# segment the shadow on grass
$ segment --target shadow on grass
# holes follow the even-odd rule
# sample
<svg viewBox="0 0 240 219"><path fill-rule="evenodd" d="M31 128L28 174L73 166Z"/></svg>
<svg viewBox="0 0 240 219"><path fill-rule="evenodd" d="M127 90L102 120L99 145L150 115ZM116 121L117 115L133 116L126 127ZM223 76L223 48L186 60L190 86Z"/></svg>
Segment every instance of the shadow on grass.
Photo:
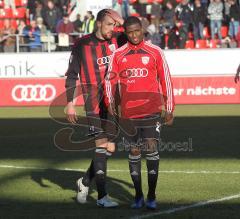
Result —
<svg viewBox="0 0 240 219"><path fill-rule="evenodd" d="M110 209L97 208L92 202L82 205L72 202L65 203L53 202L35 202L23 201L11 200L0 198L1 218L36 218L34 219L42 218L46 219L55 218L74 218L101 219L112 219L139 218L144 215L153 215L146 218L156 218L167 219L214 219L212 218L224 219L228 218L235 219L239 219L240 213L239 204L235 203L218 203L200 207L196 207L179 211L168 213L159 213L176 208L178 209L182 206L188 206L192 204L186 203L173 204L159 201L157 210L153 211L148 210L144 208L140 210L136 210L130 209L128 205L123 203L118 208Z"/></svg>
<svg viewBox="0 0 240 219"><path fill-rule="evenodd" d="M47 170L37 171L33 171L30 173L31 177L31 179L40 185L41 187L46 188L49 186L43 182L45 181L43 180L47 180L57 185L63 189L64 190L71 190L76 191L76 183L75 185L76 180L83 176L85 172L75 171L69 171L49 169L45 169ZM111 177L107 177L107 181L106 185L107 191L110 196L114 198L118 198L122 203L131 201L133 200L133 196L128 192L129 188L133 190L135 190L134 189L133 185L123 180ZM95 203L96 200L92 200L94 199L90 197L93 192L93 190L96 190L95 185L95 180L93 179L91 183L90 189L89 192L89 201ZM76 202L76 196L75 196L71 198ZM127 191L124 187L128 187Z"/></svg>
<svg viewBox="0 0 240 219"><path fill-rule="evenodd" d="M173 127L163 127L161 136L164 143L169 145L160 152L161 157L174 158L240 158L240 150L239 146L240 138L239 132L240 128L240 117L176 117ZM91 158L92 154L92 151L86 152L75 152L64 152L55 147L53 139L56 132L62 128L66 127L50 119L2 119L0 128L0 159L48 159L53 161L62 162L68 161L74 159ZM177 151L172 145L180 144L191 144L192 150L182 151ZM119 148L113 158L126 158L128 153L128 152L120 150ZM86 129L82 128L78 128L79 131L84 133ZM75 138L78 133L74 133Z"/></svg>

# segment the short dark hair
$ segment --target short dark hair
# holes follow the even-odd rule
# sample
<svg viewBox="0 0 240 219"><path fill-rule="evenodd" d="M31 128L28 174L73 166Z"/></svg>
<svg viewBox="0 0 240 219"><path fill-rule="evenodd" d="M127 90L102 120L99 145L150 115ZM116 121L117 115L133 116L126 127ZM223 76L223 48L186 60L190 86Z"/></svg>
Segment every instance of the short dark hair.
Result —
<svg viewBox="0 0 240 219"><path fill-rule="evenodd" d="M127 27L134 24L139 24L142 28L142 24L140 19L134 16L129 16L125 21L123 25L126 30L126 26Z"/></svg>
<svg viewBox="0 0 240 219"><path fill-rule="evenodd" d="M96 18L97 21L103 21L103 20L108 13L109 13L107 9L103 9L99 11Z"/></svg>

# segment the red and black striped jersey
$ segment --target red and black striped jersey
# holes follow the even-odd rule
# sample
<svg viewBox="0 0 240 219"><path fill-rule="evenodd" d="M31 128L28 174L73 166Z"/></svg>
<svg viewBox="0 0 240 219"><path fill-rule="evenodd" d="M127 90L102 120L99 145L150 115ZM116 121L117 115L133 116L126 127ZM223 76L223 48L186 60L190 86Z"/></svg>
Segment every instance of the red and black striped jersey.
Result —
<svg viewBox="0 0 240 219"><path fill-rule="evenodd" d="M69 61L69 65L68 69L66 73L67 78L66 81L66 88L76 87L76 81L79 77L80 80L81 88L84 95L85 106L87 107L87 112L99 113L99 109L98 105L103 97L103 86L104 78L107 72L110 59L112 54L119 46L124 44L122 34L120 35L115 32L111 40L104 40L98 39L94 33L86 35L81 38L74 44L71 55ZM73 100L73 92L68 92L67 95L68 102Z"/></svg>
<svg viewBox="0 0 240 219"><path fill-rule="evenodd" d="M118 84L121 101L121 109L122 117L127 118L139 118L161 112L163 104L167 112L173 112L174 108L174 99L172 83L168 65L165 58L162 50L158 47L146 41L142 41L139 45L134 45L129 42L117 50L113 53L106 80L106 92L109 105L114 102L114 94L116 91L116 87Z"/></svg>

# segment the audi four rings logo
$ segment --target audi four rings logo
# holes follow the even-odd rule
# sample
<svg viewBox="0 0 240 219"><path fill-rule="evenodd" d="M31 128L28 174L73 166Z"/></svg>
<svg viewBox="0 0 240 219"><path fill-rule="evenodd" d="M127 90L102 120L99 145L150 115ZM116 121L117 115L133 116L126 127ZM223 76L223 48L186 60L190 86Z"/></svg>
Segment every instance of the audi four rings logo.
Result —
<svg viewBox="0 0 240 219"><path fill-rule="evenodd" d="M148 70L145 68L134 68L130 69L127 69L126 71L126 75L128 78L139 77L137 78L146 77L148 76Z"/></svg>
<svg viewBox="0 0 240 219"><path fill-rule="evenodd" d="M17 102L29 102L33 101L38 102L43 101L47 102L53 100L56 95L56 90L54 86L50 84L43 85L37 84L35 85L17 85L13 88L12 93L12 98Z"/></svg>
<svg viewBox="0 0 240 219"><path fill-rule="evenodd" d="M99 65L103 65L111 63L110 62L111 56L105 56L107 57L102 57L97 59L97 64Z"/></svg>

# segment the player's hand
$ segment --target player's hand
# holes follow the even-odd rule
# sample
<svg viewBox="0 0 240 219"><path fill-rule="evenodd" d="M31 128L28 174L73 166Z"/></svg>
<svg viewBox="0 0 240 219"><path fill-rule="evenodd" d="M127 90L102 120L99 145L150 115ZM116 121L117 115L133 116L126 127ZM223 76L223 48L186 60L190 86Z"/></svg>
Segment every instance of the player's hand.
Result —
<svg viewBox="0 0 240 219"><path fill-rule="evenodd" d="M173 124L173 122L174 118L172 113L168 113L168 111L165 116L165 124L169 126Z"/></svg>
<svg viewBox="0 0 240 219"><path fill-rule="evenodd" d="M235 83L236 83L240 81L240 64L239 64L235 78L234 77Z"/></svg>
<svg viewBox="0 0 240 219"><path fill-rule="evenodd" d="M76 124L78 119L77 116L75 107L73 103L71 102L69 102L66 109L67 120L73 124Z"/></svg>
<svg viewBox="0 0 240 219"><path fill-rule="evenodd" d="M115 11L111 9L108 9L109 15L112 19L116 21L116 23L120 23L118 24L123 25L124 21L124 19Z"/></svg>
<svg viewBox="0 0 240 219"><path fill-rule="evenodd" d="M237 73L234 79L235 83L239 82L240 80L240 75L238 74Z"/></svg>

